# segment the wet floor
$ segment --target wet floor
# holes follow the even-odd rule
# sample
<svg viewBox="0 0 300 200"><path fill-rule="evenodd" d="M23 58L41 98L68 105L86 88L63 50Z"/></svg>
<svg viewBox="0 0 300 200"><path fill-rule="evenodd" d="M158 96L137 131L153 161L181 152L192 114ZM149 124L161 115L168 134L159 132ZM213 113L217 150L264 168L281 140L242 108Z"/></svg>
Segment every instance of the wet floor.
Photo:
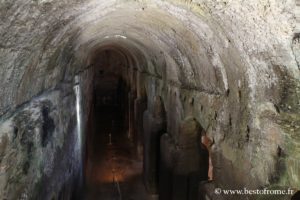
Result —
<svg viewBox="0 0 300 200"><path fill-rule="evenodd" d="M142 177L142 159L138 159L134 149L135 149L133 144L124 131L120 114L117 109L111 108L105 108L97 110L97 115L95 119L96 127L95 133L92 138L92 142L93 147L88 157L88 162L86 172L86 176L87 192L85 200L154 200L158 198L149 194L148 194L143 184Z"/></svg>

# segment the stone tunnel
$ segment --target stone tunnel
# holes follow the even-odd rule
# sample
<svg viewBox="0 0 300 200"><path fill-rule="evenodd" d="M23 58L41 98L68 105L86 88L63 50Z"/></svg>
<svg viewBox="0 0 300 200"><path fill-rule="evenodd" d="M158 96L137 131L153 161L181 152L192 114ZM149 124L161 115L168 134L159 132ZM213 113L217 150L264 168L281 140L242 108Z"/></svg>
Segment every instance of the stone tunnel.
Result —
<svg viewBox="0 0 300 200"><path fill-rule="evenodd" d="M0 36L0 200L67 200L71 199L136 200L202 200L243 199L300 199L295 193L300 190L300 15L299 0L64 0L0 0L1 25ZM242 190L243 195L227 195L226 190ZM249 193L260 189L271 193ZM280 195L273 191L284 191Z"/></svg>

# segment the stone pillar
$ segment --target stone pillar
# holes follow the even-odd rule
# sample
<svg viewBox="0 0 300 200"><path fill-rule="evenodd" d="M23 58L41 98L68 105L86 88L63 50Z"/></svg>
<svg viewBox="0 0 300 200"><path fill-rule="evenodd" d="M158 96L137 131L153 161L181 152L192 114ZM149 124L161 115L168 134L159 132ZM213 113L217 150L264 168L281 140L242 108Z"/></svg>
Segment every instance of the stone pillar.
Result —
<svg viewBox="0 0 300 200"><path fill-rule="evenodd" d="M134 130L135 129L134 126L135 126L134 121L135 123L134 118L134 109L135 95L133 91L130 91L128 94L128 118L129 116L128 123L128 137L129 139L133 139L134 137L134 133L135 135Z"/></svg>
<svg viewBox="0 0 300 200"><path fill-rule="evenodd" d="M176 147L176 151L174 167L173 174L173 200L191 200L198 199L198 187L200 180L208 180L208 151L201 145L200 140L200 135L201 127L195 119L191 118L187 118L181 123L180 130L178 138L178 146Z"/></svg>
<svg viewBox="0 0 300 200"><path fill-rule="evenodd" d="M125 84L125 86L122 86L122 94L121 94L123 103L121 103L121 109L123 114L124 112L123 118L122 116L124 130L128 131L129 129L129 109L128 105L129 107L128 99L129 101L128 92L129 94L128 89L128 88Z"/></svg>
<svg viewBox="0 0 300 200"><path fill-rule="evenodd" d="M150 193L156 194L158 190L159 163L160 143L160 137L165 131L166 124L165 119L165 113L163 105L160 97L156 97L154 101L154 107L151 113L149 110L145 111L143 118L144 140L144 179L145 185L147 189Z"/></svg>
<svg viewBox="0 0 300 200"><path fill-rule="evenodd" d="M135 100L134 108L135 112L134 114L135 118L134 120L136 136L135 143L137 150L137 154L139 158L142 158L143 140L143 114L144 112L147 108L147 99L145 98L139 98Z"/></svg>
<svg viewBox="0 0 300 200"><path fill-rule="evenodd" d="M160 145L160 158L159 179L159 200L172 200L172 174L174 161L175 157L174 158L175 152L175 145L171 137L171 136L166 133L161 136Z"/></svg>

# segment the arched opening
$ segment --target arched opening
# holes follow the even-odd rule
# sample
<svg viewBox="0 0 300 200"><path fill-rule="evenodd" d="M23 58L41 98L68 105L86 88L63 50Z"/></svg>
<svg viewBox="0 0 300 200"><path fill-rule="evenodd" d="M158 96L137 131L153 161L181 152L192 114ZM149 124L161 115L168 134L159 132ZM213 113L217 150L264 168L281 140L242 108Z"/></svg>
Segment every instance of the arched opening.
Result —
<svg viewBox="0 0 300 200"><path fill-rule="evenodd" d="M94 128L90 134L89 132L86 146L88 147L86 173L86 198L89 199L101 198L106 199L120 198L125 199L135 198L142 199L147 199L148 195L142 184L142 160L138 158L136 151L139 138L136 126L136 123L141 116L137 116L145 106L145 93L141 98L140 107L135 108L136 96L136 76L134 68L136 64L129 54L119 48L112 46L108 46L95 51L90 61L94 67L95 73L93 86L94 88L94 114L92 119Z"/></svg>

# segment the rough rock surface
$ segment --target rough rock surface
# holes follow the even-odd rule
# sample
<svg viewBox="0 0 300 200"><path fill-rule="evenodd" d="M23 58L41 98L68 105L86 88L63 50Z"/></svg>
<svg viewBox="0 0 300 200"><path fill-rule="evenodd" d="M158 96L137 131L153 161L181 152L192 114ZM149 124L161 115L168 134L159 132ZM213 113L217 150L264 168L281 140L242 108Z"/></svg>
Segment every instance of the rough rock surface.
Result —
<svg viewBox="0 0 300 200"><path fill-rule="evenodd" d="M77 151L73 151L67 143L78 145L74 134L76 126L76 114L70 105L74 105L74 97L72 93L68 96L64 96L58 91L51 91L47 94L39 97L24 105L16 111L13 115L8 117L0 126L1 132L1 177L0 199L34 199L48 196L52 198L56 198L56 194L60 193L62 188L66 181L72 183L73 179L77 176L79 170L75 163L79 163L78 156L80 152L80 147Z"/></svg>
<svg viewBox="0 0 300 200"><path fill-rule="evenodd" d="M166 112L167 132L174 142L178 144L181 120L192 116L205 129L207 136L214 142L211 148L211 157L214 168L214 183L221 187L247 187L251 188L279 186L295 188L299 187L300 134L300 56L298 3L293 0L253 0L249 1L237 0L168 0L164 1L156 0L100 0L2 0L0 4L0 83L0 199L23 199L34 198L42 183L49 182L49 186L42 199L49 199L66 185L73 173L80 177L81 157L84 151L82 146L75 148L81 137L83 143L86 121L89 114L92 91L90 83L93 79L93 55L101 50L112 49L122 53L128 60L129 68L123 68L122 74L134 97L147 97L147 110L154 112L154 100L156 96L161 96ZM79 83L82 98L78 106L73 88L75 75L79 76ZM77 129L82 134L74 138ZM81 109L80 121L76 110ZM65 188L66 194L71 193Z"/></svg>

